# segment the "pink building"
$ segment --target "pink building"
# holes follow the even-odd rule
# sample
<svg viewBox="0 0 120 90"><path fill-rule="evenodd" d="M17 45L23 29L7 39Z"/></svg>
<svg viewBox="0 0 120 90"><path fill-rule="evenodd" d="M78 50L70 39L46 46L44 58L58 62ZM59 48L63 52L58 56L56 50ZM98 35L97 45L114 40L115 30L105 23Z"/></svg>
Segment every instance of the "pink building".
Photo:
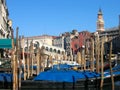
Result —
<svg viewBox="0 0 120 90"><path fill-rule="evenodd" d="M73 39L72 37L71 43L71 47L73 54L76 54L77 52L78 51L85 47L86 42L88 46L89 44L89 42L91 37L91 33L90 33L87 31L82 31L84 32L79 32L79 35L74 37Z"/></svg>

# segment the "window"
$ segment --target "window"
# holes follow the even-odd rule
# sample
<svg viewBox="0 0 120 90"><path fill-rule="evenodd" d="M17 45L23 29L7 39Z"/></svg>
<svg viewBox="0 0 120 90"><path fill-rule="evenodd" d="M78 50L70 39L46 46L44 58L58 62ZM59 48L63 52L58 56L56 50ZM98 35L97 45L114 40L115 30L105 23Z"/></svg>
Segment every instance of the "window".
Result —
<svg viewBox="0 0 120 90"><path fill-rule="evenodd" d="M48 51L48 47L46 47L47 52Z"/></svg>
<svg viewBox="0 0 120 90"><path fill-rule="evenodd" d="M56 53L56 49L54 49L55 54Z"/></svg>
<svg viewBox="0 0 120 90"><path fill-rule="evenodd" d="M60 50L58 50L58 54L60 54Z"/></svg>
<svg viewBox="0 0 120 90"><path fill-rule="evenodd" d="M52 52L52 48L50 48L50 52Z"/></svg>

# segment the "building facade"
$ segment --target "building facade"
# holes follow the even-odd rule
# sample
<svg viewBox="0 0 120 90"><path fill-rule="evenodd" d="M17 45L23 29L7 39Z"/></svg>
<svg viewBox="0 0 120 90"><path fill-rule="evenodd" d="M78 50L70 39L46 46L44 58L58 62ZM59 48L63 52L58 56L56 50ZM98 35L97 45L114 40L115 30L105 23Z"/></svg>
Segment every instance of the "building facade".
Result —
<svg viewBox="0 0 120 90"><path fill-rule="evenodd" d="M72 32L68 32L64 33L65 38L64 39L64 47L67 54L69 57L72 53L73 54L71 46L71 42L74 37L76 36L76 38L79 34L77 30L72 30Z"/></svg>
<svg viewBox="0 0 120 90"><path fill-rule="evenodd" d="M29 41L33 41L31 40L35 41L38 41L39 44L40 42L43 46L43 44L52 45L53 36L47 35L40 35L42 36L37 36L25 37L25 40L29 39L27 40ZM37 42L36 43L37 45Z"/></svg>
<svg viewBox="0 0 120 90"><path fill-rule="evenodd" d="M33 47L34 51L35 54L37 50L35 50L39 47L40 48L44 47L44 53L49 56L49 55L53 55L54 59L56 54L57 55L60 57L64 54L62 53L66 53L65 52L64 48L59 47L55 46L52 45L52 44L54 37L52 36L47 35L43 35L41 36L37 36L29 37L25 37L24 42L24 48L26 53L28 51L28 47L30 47L30 44L33 43Z"/></svg>
<svg viewBox="0 0 120 90"><path fill-rule="evenodd" d="M62 34L61 36L57 36L53 37L53 46L60 47L60 48L64 48L64 36Z"/></svg>
<svg viewBox="0 0 120 90"><path fill-rule="evenodd" d="M110 47L110 43L108 42L112 41L112 47L113 45L112 49L112 53L118 54L116 53L120 52L120 25L117 27L110 28L106 29L104 29L104 21L102 11L100 8L98 13L97 20L97 26L96 33L97 31L99 35L99 39L100 38L104 37L106 41L105 46L105 54L108 54L109 52ZM119 18L120 20L120 17Z"/></svg>
<svg viewBox="0 0 120 90"><path fill-rule="evenodd" d="M89 45L89 42L91 37L91 33L87 31L81 31L83 32L79 32L79 35L74 37L73 39L72 37L71 43L71 47L73 54L78 54L76 53L82 49L84 48L82 47L86 47L84 46Z"/></svg>
<svg viewBox="0 0 120 90"><path fill-rule="evenodd" d="M10 38L11 36L11 19L10 21L8 17L9 15L8 9L6 5L6 0L0 0L0 38Z"/></svg>
<svg viewBox="0 0 120 90"><path fill-rule="evenodd" d="M119 30L120 32L119 27L115 27L111 28L105 29L106 30L100 33L99 34L100 37L102 37L106 36L108 38L108 42L109 41L119 36Z"/></svg>
<svg viewBox="0 0 120 90"><path fill-rule="evenodd" d="M101 37L106 37L107 41L107 43L105 45L106 49L105 47L106 51L105 49L106 53L109 53L109 47L110 49L109 42L112 41L112 46L113 52L112 53L116 54L120 52L120 37L119 33L120 29L119 27L114 27L112 28L106 29L103 33L102 31L99 35L101 39Z"/></svg>
<svg viewBox="0 0 120 90"><path fill-rule="evenodd" d="M11 38L13 29L12 28L12 21L8 18L9 14L8 9L6 4L6 0L0 0L0 39L6 39ZM6 53L7 49L3 48L0 48L0 58L6 57L5 51Z"/></svg>

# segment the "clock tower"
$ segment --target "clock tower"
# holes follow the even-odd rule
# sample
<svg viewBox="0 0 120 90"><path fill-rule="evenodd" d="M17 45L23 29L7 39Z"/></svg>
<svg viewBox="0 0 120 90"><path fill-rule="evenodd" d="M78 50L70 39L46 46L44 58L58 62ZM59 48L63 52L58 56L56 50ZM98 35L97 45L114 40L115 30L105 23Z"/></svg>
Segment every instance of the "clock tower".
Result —
<svg viewBox="0 0 120 90"><path fill-rule="evenodd" d="M105 30L104 27L104 23L102 11L103 10L99 9L97 19L97 32L99 33Z"/></svg>

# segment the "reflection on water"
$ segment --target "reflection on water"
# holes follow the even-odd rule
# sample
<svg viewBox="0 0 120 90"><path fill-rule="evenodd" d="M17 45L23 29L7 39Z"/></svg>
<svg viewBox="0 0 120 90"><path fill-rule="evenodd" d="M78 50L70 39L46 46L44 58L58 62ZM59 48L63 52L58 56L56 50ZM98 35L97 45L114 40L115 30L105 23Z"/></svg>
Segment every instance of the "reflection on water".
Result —
<svg viewBox="0 0 120 90"><path fill-rule="evenodd" d="M120 90L120 81L116 81L118 82L115 82L115 90Z"/></svg>
<svg viewBox="0 0 120 90"><path fill-rule="evenodd" d="M57 89L53 89L49 88L50 89L46 88L48 89L41 89L43 88L39 89L32 89L34 88L30 89L31 88L27 89L20 89L23 90L100 90L100 88L95 88L89 87L91 88L85 88L84 85L82 89L82 87L80 88L69 88L65 89L67 88L62 89L58 88ZM115 83L115 90L120 90L120 81L116 82ZM112 86L111 88L112 85L107 85L103 87L103 90L112 90Z"/></svg>

